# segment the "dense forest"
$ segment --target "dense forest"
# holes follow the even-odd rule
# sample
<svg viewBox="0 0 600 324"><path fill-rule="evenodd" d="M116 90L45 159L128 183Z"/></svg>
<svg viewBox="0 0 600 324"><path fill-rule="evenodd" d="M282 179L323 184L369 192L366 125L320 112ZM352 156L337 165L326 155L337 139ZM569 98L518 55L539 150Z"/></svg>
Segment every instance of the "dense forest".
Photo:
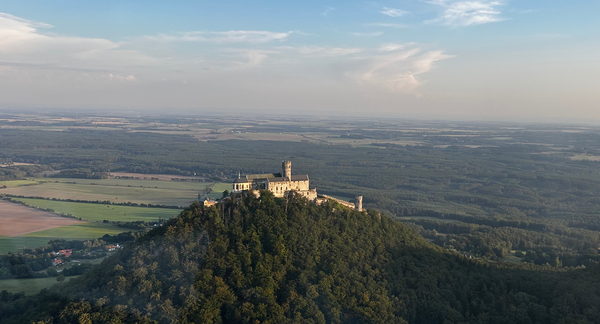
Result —
<svg viewBox="0 0 600 324"><path fill-rule="evenodd" d="M580 270L558 271L551 267L528 267L468 259L427 242L411 228L374 210L358 212L331 202L318 206L298 196L278 199L263 191L260 198L249 195L232 196L228 201L209 208L194 204L161 227L151 231L80 278L32 297L1 292L0 315L5 323L107 323L149 323L153 322L208 323L600 323L600 266L591 266Z"/></svg>

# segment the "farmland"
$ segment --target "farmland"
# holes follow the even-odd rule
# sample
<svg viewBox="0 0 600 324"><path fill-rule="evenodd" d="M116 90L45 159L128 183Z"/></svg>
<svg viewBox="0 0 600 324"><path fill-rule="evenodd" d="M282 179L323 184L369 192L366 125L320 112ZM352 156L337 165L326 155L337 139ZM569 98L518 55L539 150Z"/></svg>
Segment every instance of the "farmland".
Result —
<svg viewBox="0 0 600 324"><path fill-rule="evenodd" d="M0 201L0 219L5 225L0 228L0 253L13 252L21 248L33 248L45 245L51 239L93 239L108 234L118 234L128 229L101 222L105 220L113 222L152 221L170 218L180 213L179 209L130 206L28 198L11 198L15 201L23 204ZM210 183L153 180L103 179L30 178L26 180L0 182L0 187L7 186L0 193L28 197L37 197L76 200L101 201L110 201L116 203L129 203L180 206L187 206L197 199L199 194L203 195ZM220 197L224 188L229 188L229 184L216 184L218 191L212 194ZM61 217L48 211L53 211L59 214L74 216L73 218ZM74 218L81 218L83 222Z"/></svg>
<svg viewBox="0 0 600 324"><path fill-rule="evenodd" d="M48 238L51 239L55 239L59 238L64 239L93 239L98 238L106 234L110 234L112 235L121 233L127 231L124 229L110 224L86 222L78 224L54 228L37 232L26 234L22 237Z"/></svg>
<svg viewBox="0 0 600 324"><path fill-rule="evenodd" d="M10 237L0 236L0 254L4 254L10 252L15 252L23 248L29 249L34 248L40 247L46 245L50 239L46 237L40 237L20 236Z"/></svg>
<svg viewBox="0 0 600 324"><path fill-rule="evenodd" d="M152 178L158 179L160 181L170 181L174 178L183 179L190 179L199 180L203 179L202 177L192 176L187 176L167 174L143 174L139 173L119 172L110 172L111 176L116 177L131 177L150 180Z"/></svg>
<svg viewBox="0 0 600 324"><path fill-rule="evenodd" d="M203 191L206 187L212 185L209 183L176 181L149 180L139 179L132 180L111 178L107 179L88 179L66 178L46 178L52 182L57 182L71 184L103 186L118 187L128 187L146 188L163 189L186 190L190 190Z"/></svg>
<svg viewBox="0 0 600 324"><path fill-rule="evenodd" d="M39 181L33 180L15 180L11 181L0 181L0 188L1 188L6 185L6 188L14 188L22 186L34 185L39 183Z"/></svg>
<svg viewBox="0 0 600 324"><path fill-rule="evenodd" d="M28 233L23 235L10 237L4 236L0 236L0 254L11 252L15 252L20 249L25 248L36 248L46 245L50 240L59 239L71 240L78 239L95 239L101 237L106 234L118 234L127 231L127 229L104 223L81 222L77 224L52 228L35 232Z"/></svg>
<svg viewBox="0 0 600 324"><path fill-rule="evenodd" d="M39 199L19 198L13 198L13 200L21 202L28 206L44 209L51 209L58 213L65 214L69 214L87 221L101 222L105 220L112 221L128 222L137 221L158 221L159 218L170 218L177 214L181 211L177 209L123 206L115 205L109 205L90 203L70 202Z"/></svg>
<svg viewBox="0 0 600 324"><path fill-rule="evenodd" d="M82 184L61 182L48 182L37 185L3 189L1 193L31 197L37 197L80 200L95 201L109 201L117 203L126 202L175 206L187 206L197 199L198 195L201 191L202 185L198 185L198 190L191 189L157 188L114 185L94 185L87 183ZM190 183L181 183L183 188L192 184ZM169 183L165 181L148 181L156 183Z"/></svg>
<svg viewBox="0 0 600 324"><path fill-rule="evenodd" d="M81 221L69 218L61 217L54 214L2 200L0 200L0 221L2 225L0 228L0 235L8 237L16 236L53 228L81 223Z"/></svg>

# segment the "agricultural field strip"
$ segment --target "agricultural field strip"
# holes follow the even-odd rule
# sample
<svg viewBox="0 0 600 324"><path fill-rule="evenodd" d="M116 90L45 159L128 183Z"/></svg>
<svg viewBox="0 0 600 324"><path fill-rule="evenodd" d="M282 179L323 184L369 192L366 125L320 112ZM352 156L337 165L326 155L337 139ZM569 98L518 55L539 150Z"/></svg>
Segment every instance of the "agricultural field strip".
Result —
<svg viewBox="0 0 600 324"><path fill-rule="evenodd" d="M87 221L101 222L105 220L112 221L130 222L135 221L158 221L160 217L164 219L170 218L182 212L178 209L129 206L111 205L92 203L72 202L26 198L13 198L12 200L21 202L28 206L46 210L50 209L61 214L69 214Z"/></svg>
<svg viewBox="0 0 600 324"><path fill-rule="evenodd" d="M0 193L26 197L36 197L79 200L92 201L108 201L116 203L126 203L126 202L173 206L187 206L197 199L199 193L204 192L199 190L183 189L166 189L126 186L107 186L53 182L54 183L44 183L37 185L12 188L0 189Z"/></svg>
<svg viewBox="0 0 600 324"><path fill-rule="evenodd" d="M48 181L71 184L88 185L100 186L142 188L162 189L179 190L193 190L204 191L206 187L211 185L213 183L205 182L177 181L149 180L139 179L117 179L113 178L105 179L89 179L67 178L46 178L43 180Z"/></svg>
<svg viewBox="0 0 600 324"><path fill-rule="evenodd" d="M83 223L76 219L61 217L55 214L14 203L3 200L0 200L0 221L2 225L0 228L0 235L8 237L17 236L29 233L36 232L53 228Z"/></svg>
<svg viewBox="0 0 600 324"><path fill-rule="evenodd" d="M50 229L27 234L26 234L21 237L35 237L40 238L44 237L50 239L60 238L63 239L95 239L101 237L106 234L115 235L129 230L109 224L90 222L84 222L84 223L60 227Z"/></svg>
<svg viewBox="0 0 600 324"><path fill-rule="evenodd" d="M15 252L23 248L35 248L46 245L50 240L59 238L38 237L26 236L22 236L10 237L0 236L0 254L5 254L9 252Z"/></svg>

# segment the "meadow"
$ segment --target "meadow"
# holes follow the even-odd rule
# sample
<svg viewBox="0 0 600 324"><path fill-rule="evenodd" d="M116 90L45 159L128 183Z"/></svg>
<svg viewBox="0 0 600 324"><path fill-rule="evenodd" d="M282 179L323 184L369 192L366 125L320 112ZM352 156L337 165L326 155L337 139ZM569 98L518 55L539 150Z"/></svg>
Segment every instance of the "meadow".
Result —
<svg viewBox="0 0 600 324"><path fill-rule="evenodd" d="M27 249L40 247L46 245L51 239L46 237L42 237L20 236L12 237L0 236L0 254L5 254L9 252L14 253L21 249L25 248Z"/></svg>
<svg viewBox="0 0 600 324"><path fill-rule="evenodd" d="M212 185L210 195L209 193L208 197L213 200L222 198L222 194L225 190L230 191L232 190L232 184L228 183L216 183Z"/></svg>
<svg viewBox="0 0 600 324"><path fill-rule="evenodd" d="M101 237L106 234L115 235L127 231L127 229L104 223L95 223L85 222L80 224L58 227L13 237L0 236L0 254L4 254L9 252L14 253L23 248L29 249L44 246L50 241L55 239L74 240L96 239Z"/></svg>
<svg viewBox="0 0 600 324"><path fill-rule="evenodd" d="M49 229L23 235L20 237L23 237L57 239L95 239L107 234L115 235L127 231L126 229L109 224L103 223L86 222L86 223L77 224Z"/></svg>
<svg viewBox="0 0 600 324"><path fill-rule="evenodd" d="M100 222L105 220L125 222L140 221L152 222L157 221L161 218L166 219L177 215L182 211L177 209L161 208L140 207L86 203L24 198L14 198L12 200L21 202L28 206L43 209L51 209L58 213L65 214L69 214L87 221Z"/></svg>
<svg viewBox="0 0 600 324"><path fill-rule="evenodd" d="M0 292L5 290L11 293L18 293L22 292L26 295L32 295L38 293L40 290L51 287L57 283L56 277L48 277L46 278L15 279L0 280ZM78 277L80 276L71 276L65 278L65 282L69 281L74 278Z"/></svg>

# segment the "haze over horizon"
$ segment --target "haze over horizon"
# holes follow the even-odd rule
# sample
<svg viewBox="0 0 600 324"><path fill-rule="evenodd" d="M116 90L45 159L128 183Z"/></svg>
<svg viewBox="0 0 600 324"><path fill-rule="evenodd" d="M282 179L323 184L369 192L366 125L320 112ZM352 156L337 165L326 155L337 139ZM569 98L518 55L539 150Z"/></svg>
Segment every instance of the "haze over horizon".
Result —
<svg viewBox="0 0 600 324"><path fill-rule="evenodd" d="M26 1L0 1L0 109L37 108L85 108L131 110L167 110L233 112L317 113L473 120L580 121L600 121L600 93L599 26L596 21L600 3L588 1L465 1L443 0L419 1L344 1L288 3L269 1L230 1L226 3L203 3L147 1L106 1L98 4L73 1Z"/></svg>

